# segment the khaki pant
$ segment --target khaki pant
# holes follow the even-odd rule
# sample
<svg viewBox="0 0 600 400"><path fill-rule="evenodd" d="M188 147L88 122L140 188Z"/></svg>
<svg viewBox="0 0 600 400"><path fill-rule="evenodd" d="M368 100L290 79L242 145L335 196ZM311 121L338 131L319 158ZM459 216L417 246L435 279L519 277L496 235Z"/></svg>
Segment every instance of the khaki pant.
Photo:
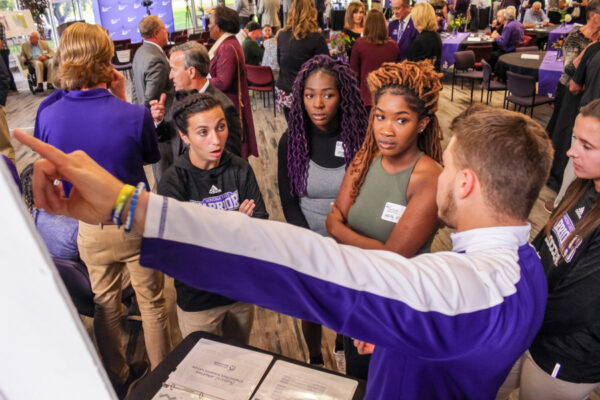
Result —
<svg viewBox="0 0 600 400"><path fill-rule="evenodd" d="M44 82L44 67L47 71L47 81L52 83L52 72L53 74L52 65L52 59L48 58L47 60L41 61L35 59L31 60L31 62L35 70L38 85Z"/></svg>
<svg viewBox="0 0 600 400"><path fill-rule="evenodd" d="M536 400L540 399L549 400L584 400L600 383L573 383L555 378L548 374L537 365L531 356L527 351L514 365L505 381L499 390L496 400L506 400L516 388L520 387L519 400Z"/></svg>
<svg viewBox="0 0 600 400"><path fill-rule="evenodd" d="M0 106L0 154L2 154L9 158L15 164L15 153L11 141L9 130L6 119L5 107Z"/></svg>
<svg viewBox="0 0 600 400"><path fill-rule="evenodd" d="M245 344L249 343L249 338L254 316L254 305L240 302L217 307L207 310L192 312L187 312L177 307L177 313L179 325L183 338L196 331L204 331L218 335Z"/></svg>
<svg viewBox="0 0 600 400"><path fill-rule="evenodd" d="M92 225L79 222L78 245L81 257L88 269L95 303L94 329L99 349L104 365L113 384L123 384L128 377L129 369L126 359L121 327L121 299L122 275L124 268L128 269L141 314L146 349L152 368L157 366L171 350L171 344L165 300L163 295L164 277L161 272L142 267L139 263L141 237L135 234L128 234L114 225Z"/></svg>

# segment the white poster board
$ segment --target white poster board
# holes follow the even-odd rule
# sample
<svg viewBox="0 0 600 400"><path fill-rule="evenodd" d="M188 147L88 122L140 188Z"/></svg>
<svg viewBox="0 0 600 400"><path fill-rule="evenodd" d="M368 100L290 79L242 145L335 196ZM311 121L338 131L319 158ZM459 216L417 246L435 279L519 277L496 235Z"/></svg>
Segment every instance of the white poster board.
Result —
<svg viewBox="0 0 600 400"><path fill-rule="evenodd" d="M7 39L19 36L28 36L32 32L37 30L37 27L33 20L30 10L19 10L17 11L0 11L0 22L5 26L5 35Z"/></svg>
<svg viewBox="0 0 600 400"><path fill-rule="evenodd" d="M0 256L0 314L2 318L0 333L0 399L17 400L46 399L116 399L113 389L64 285L49 256L42 241L38 235L4 161L0 158Z"/></svg>

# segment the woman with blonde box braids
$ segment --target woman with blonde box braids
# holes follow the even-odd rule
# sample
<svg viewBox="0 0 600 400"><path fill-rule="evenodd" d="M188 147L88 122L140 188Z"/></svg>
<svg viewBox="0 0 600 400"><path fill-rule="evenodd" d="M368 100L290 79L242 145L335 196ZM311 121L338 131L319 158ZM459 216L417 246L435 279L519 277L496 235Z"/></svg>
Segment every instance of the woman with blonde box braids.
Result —
<svg viewBox="0 0 600 400"><path fill-rule="evenodd" d="M334 204L326 220L327 230L338 242L368 249L378 249L394 251L406 257L429 251L438 224L436 200L437 180L442 170L440 165L442 152L441 143L442 135L436 115L439 93L442 88L440 76L429 61L413 62L405 61L401 63L386 63L368 76L368 84L373 97L373 106L364 143L348 168ZM345 338L345 346L347 375L367 379L369 356L359 356L350 338Z"/></svg>

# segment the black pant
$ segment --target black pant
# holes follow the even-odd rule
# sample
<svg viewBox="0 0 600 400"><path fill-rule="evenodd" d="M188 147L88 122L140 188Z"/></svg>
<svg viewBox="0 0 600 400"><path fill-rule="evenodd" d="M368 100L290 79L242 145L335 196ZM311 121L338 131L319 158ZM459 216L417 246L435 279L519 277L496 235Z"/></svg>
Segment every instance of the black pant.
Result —
<svg viewBox="0 0 600 400"><path fill-rule="evenodd" d="M554 111L546 129L552 142L555 153L547 185L554 190L558 192L562 183L564 171L568 162L568 157L566 154L571 145L572 130L579 111L579 107L581 95L575 95L570 92L568 87L559 83L556 91Z"/></svg>
<svg viewBox="0 0 600 400"><path fill-rule="evenodd" d="M9 58L10 50L6 49L1 49L0 51L0 55L6 66L9 73L10 79L10 89L13 90L17 90L13 75L11 70L10 69Z"/></svg>
<svg viewBox="0 0 600 400"><path fill-rule="evenodd" d="M354 345L352 338L344 336L344 350L346 361L346 375L352 377L367 380L368 376L368 371L371 355L360 355Z"/></svg>

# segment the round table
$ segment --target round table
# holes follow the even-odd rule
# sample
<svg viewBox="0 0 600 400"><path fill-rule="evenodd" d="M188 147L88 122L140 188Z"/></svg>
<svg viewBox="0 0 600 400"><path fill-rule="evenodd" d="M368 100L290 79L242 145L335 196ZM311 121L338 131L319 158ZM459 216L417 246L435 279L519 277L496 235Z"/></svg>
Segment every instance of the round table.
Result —
<svg viewBox="0 0 600 400"><path fill-rule="evenodd" d="M534 77L537 81L538 77L538 71L546 53L545 51L530 51L526 52L514 52L505 54L500 56L497 62L498 68L502 68L503 63L509 71ZM539 55L539 59L524 59L520 57L524 54L534 54Z"/></svg>
<svg viewBox="0 0 600 400"><path fill-rule="evenodd" d="M556 29L556 26L548 26L544 27L536 28L531 28L525 29L525 34L529 36L533 35L536 39L547 39L549 35L549 34L552 30Z"/></svg>

